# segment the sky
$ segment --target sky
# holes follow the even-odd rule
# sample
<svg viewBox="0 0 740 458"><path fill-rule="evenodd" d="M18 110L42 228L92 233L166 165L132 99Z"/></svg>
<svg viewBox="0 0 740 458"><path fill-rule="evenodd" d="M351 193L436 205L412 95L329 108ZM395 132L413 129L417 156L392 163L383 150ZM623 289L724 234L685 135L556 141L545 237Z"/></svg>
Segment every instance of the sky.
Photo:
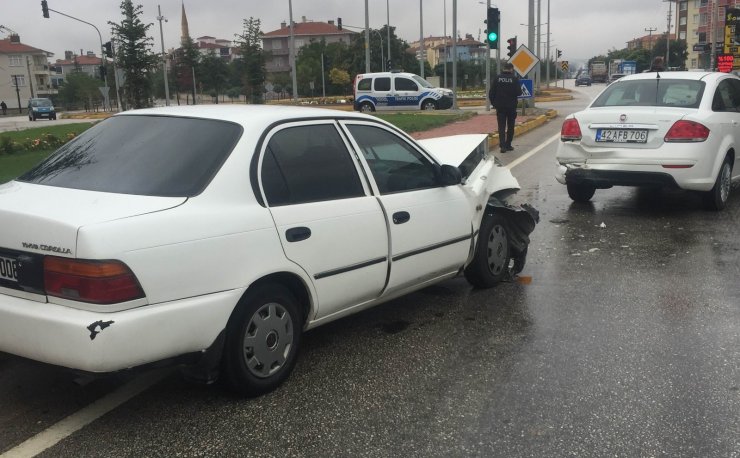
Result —
<svg viewBox="0 0 740 458"><path fill-rule="evenodd" d="M667 29L668 2L663 0L541 0L541 58L546 57L548 2L550 9L550 54L554 55L556 49L562 50L562 60L582 61L609 51L626 47L626 41L649 34L645 29L655 28L659 34ZM142 21L153 24L149 31L154 40L152 51L161 51L158 4L167 22L162 21L165 49L178 47L181 33L181 9L184 2L191 37L209 36L230 40L243 31L243 20L252 17L260 19L263 33L275 30L289 18L289 0L133 0L143 7ZM64 51L94 50L99 56L100 41L94 27L51 12L48 19L42 16L40 0L0 0L0 25L19 34L22 43L54 53L52 60L64 58ZM367 0L370 28L379 28L386 24L389 6L390 23L399 37L409 42L419 40L421 30L425 36L444 36L445 24L448 35L452 35L453 0ZM345 26L365 27L365 0L292 0L293 19L299 23L304 15L307 20L324 22L341 17ZM103 43L111 37L109 21L122 22L120 0L47 0L49 8L93 24L100 30ZM490 0L501 12L501 55L506 56L506 39L517 36L519 44L528 45L529 0ZM483 37L486 0L457 0L457 29L460 36L471 34L474 38ZM537 0L534 0L534 23L537 23ZM7 38L7 33L0 27L0 38ZM534 42L529 48L536 53Z"/></svg>

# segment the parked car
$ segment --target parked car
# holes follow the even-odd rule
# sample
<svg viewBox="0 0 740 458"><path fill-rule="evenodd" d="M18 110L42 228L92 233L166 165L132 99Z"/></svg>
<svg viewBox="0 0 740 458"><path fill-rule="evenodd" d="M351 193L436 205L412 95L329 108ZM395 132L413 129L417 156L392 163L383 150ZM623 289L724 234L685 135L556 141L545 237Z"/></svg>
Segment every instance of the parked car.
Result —
<svg viewBox="0 0 740 458"><path fill-rule="evenodd" d="M118 114L89 129L19 178L0 187L0 351L85 372L104 373L164 362L184 363L190 376L211 382L219 372L239 392L251 396L274 389L288 376L295 363L302 332L462 273L475 287L490 287L523 268L529 237L537 219L536 210L508 202L519 187L517 180L488 153L487 134L436 138L419 143L390 124L367 115L314 108L216 105L135 110Z"/></svg>
<svg viewBox="0 0 740 458"><path fill-rule="evenodd" d="M609 79L607 83L608 84L610 84L620 79L625 76L625 74L619 73L615 73L611 75L610 75Z"/></svg>
<svg viewBox="0 0 740 458"><path fill-rule="evenodd" d="M556 179L567 186L569 196L575 201L582 202L590 200L597 189L606 189L616 185L634 186L671 187L702 192L707 206L716 210L724 208L729 196L732 181L738 178L737 151L740 143L740 78L731 74L699 72L662 72L629 75L610 85L584 110L568 116L562 125L561 140L556 154L558 163Z"/></svg>
<svg viewBox="0 0 740 458"><path fill-rule="evenodd" d="M418 75L410 73L393 71L376 73L358 74L355 79L354 86L354 110L364 112L370 112L378 110L427 110L448 109L452 107L452 91L448 89L435 87Z"/></svg>
<svg viewBox="0 0 740 458"><path fill-rule="evenodd" d="M583 73L575 78L575 86L591 86L592 82L591 76L585 73Z"/></svg>
<svg viewBox="0 0 740 458"><path fill-rule="evenodd" d="M28 103L28 116L30 121L35 121L40 118L45 118L51 120L56 120L56 111L51 100L47 98L31 98Z"/></svg>

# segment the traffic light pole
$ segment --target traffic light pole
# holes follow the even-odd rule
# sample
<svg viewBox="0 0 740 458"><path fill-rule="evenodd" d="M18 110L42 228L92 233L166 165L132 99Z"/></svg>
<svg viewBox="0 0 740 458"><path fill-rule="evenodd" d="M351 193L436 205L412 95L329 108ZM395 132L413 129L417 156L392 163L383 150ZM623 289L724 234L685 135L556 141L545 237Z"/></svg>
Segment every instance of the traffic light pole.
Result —
<svg viewBox="0 0 740 458"><path fill-rule="evenodd" d="M491 111L491 106L490 101L488 95L490 93L491 83L491 76L490 65L491 67L490 56L491 52L490 47L486 45L487 52L486 53L486 63L485 61L486 69L486 79L485 92L484 97L486 101L485 106L485 111ZM491 0L487 0L487 12L491 5ZM486 37L486 41L488 42L488 37Z"/></svg>

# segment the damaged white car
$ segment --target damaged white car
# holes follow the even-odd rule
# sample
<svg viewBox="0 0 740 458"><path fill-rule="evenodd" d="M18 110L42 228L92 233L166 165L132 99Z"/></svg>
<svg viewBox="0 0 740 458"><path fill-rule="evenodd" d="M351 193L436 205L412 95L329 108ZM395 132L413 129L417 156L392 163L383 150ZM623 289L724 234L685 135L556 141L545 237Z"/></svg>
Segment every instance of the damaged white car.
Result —
<svg viewBox="0 0 740 458"><path fill-rule="evenodd" d="M477 287L490 287L523 267L530 235L538 213L528 205L516 206L506 201L520 188L515 178L489 154L485 134L450 137L417 143L392 125L367 115L309 108L242 106L197 106L130 111L115 116L86 131L27 173L0 188L0 351L88 373L107 373L166 362L184 365L189 376L211 382L219 374L244 395L258 395L278 386L292 370L304 331L462 273Z"/></svg>

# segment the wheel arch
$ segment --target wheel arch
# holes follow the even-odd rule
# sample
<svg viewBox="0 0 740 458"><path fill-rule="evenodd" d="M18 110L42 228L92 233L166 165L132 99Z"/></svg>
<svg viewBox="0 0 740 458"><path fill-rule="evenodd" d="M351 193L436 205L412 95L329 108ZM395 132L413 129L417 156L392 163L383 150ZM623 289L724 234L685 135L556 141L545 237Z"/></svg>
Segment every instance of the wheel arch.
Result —
<svg viewBox="0 0 740 458"><path fill-rule="evenodd" d="M435 108L435 110L437 109L439 105L437 100L432 97L428 96L422 99L420 104L419 106L420 110L424 110L424 105L429 101L430 101L434 104Z"/></svg>
<svg viewBox="0 0 740 458"><path fill-rule="evenodd" d="M250 291L259 286L270 283L280 285L288 289L299 302L303 313L303 327L307 323L314 310L312 296L308 286L303 279L294 273L288 272L275 272L260 278L252 283L245 291L242 296L243 299Z"/></svg>

